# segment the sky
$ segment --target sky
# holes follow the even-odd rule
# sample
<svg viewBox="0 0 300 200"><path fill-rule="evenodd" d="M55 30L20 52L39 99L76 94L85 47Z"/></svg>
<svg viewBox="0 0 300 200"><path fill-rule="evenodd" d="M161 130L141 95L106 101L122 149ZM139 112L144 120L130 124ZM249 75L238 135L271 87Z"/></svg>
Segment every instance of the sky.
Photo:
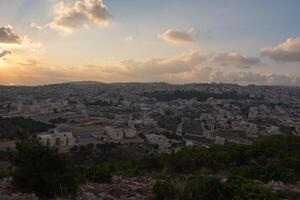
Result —
<svg viewBox="0 0 300 200"><path fill-rule="evenodd" d="M0 0L0 84L7 85L39 85L75 81L126 82L150 82L193 83L220 82L237 83L243 85L251 84L264 85L285 85L300 86L300 0L294 0L115 0Z"/></svg>

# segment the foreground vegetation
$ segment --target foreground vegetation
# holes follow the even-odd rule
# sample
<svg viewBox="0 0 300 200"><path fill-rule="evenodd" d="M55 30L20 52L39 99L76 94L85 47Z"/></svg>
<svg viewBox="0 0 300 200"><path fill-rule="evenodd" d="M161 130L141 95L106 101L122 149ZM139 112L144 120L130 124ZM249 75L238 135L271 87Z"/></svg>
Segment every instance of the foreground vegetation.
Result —
<svg viewBox="0 0 300 200"><path fill-rule="evenodd" d="M23 137L26 133L27 137L37 133L43 132L53 128L53 126L40 122L34 120L29 118L20 117L8 118L1 118L0 116L0 139L15 139L19 137Z"/></svg>
<svg viewBox="0 0 300 200"><path fill-rule="evenodd" d="M15 169L13 172L14 183L16 187L24 191L33 191L42 196L69 195L76 192L78 185L82 183L89 182L110 183L112 175L135 176L150 176L157 181L153 188L157 198L158 199L203 199L297 199L297 195L290 193L275 193L265 187L264 184L270 181L281 181L286 184L294 184L300 180L300 138L291 136L275 136L262 139L249 146L242 145L224 146L215 146L208 149L190 148L168 155L164 155L125 160L126 161L110 161L96 165L92 164L78 165L75 157L68 154L60 154L54 149L44 147L33 141L22 141L17 146L17 152L13 157Z"/></svg>

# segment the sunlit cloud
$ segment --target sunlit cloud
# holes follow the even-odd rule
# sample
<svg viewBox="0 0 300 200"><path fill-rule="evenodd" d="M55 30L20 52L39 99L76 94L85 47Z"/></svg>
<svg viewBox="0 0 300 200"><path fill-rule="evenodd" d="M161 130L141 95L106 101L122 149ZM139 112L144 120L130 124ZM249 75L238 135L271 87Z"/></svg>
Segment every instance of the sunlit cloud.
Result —
<svg viewBox="0 0 300 200"><path fill-rule="evenodd" d="M0 26L0 46L3 47L20 49L21 48L34 47L38 47L42 46L42 43L38 42L39 43L34 42L27 36L20 36L15 32L13 27L9 25L5 25L7 26Z"/></svg>
<svg viewBox="0 0 300 200"><path fill-rule="evenodd" d="M0 26L0 43L9 44L21 44L23 41L23 39L15 33L15 32L12 26L8 25L4 26Z"/></svg>
<svg viewBox="0 0 300 200"><path fill-rule="evenodd" d="M142 78L146 80L151 80L153 77L156 81L161 77L164 81L166 77L177 77L169 81L176 82L177 79L178 81L178 77L189 77L197 72L204 67L213 65L220 68L225 71L225 67L232 67L236 68L245 69L245 67L250 67L259 64L260 60L257 58L248 57L240 55L236 53L219 53L203 54L197 51L193 51L187 52L171 58L151 58L143 60L133 60L135 59L121 61L120 63L113 66L107 66L87 65L85 69L101 72L121 75L127 77L135 78L136 77ZM187 80L193 80L188 78Z"/></svg>
<svg viewBox="0 0 300 200"><path fill-rule="evenodd" d="M172 58L153 58L142 61L137 61L133 60L123 61L122 64L129 67L136 69L148 69L146 68L152 69L149 71L157 71L157 73L161 73L166 70L169 73L175 73L183 71L190 69L195 66L200 64L202 65L206 65L210 66L211 65L224 67L247 68L260 64L260 59L255 57L250 57L244 56L234 52L216 53L210 53L206 54L198 51L188 51Z"/></svg>
<svg viewBox="0 0 300 200"><path fill-rule="evenodd" d="M300 37L296 37L298 38L290 38L288 39L284 42L274 47L270 47L261 49L261 55L264 57L266 57L276 61L289 62L300 62Z"/></svg>
<svg viewBox="0 0 300 200"><path fill-rule="evenodd" d="M27 60L17 63L22 66L36 66L38 63L38 61L34 59L27 59Z"/></svg>
<svg viewBox="0 0 300 200"><path fill-rule="evenodd" d="M41 53L41 51L42 43L37 42L33 42L28 36L20 36L15 32L13 27L9 25L1 27L0 28L0 49L5 49L1 51L0 50L1 69L8 68L12 66L17 65L17 62L23 60L26 58L34 57ZM3 79L3 77L0 78Z"/></svg>
<svg viewBox="0 0 300 200"><path fill-rule="evenodd" d="M97 65L87 65L88 69L96 70L104 72L108 72L117 73L128 76L150 77L163 75L170 74L178 74L192 71L200 66L209 66L213 65L221 67L225 67L244 68L259 64L260 60L257 58L248 57L240 55L236 53L219 53L203 54L197 51L192 51L190 52L186 52L174 57L170 58L151 58L143 60L137 60L133 59L120 61L120 63L114 66L101 66L97 67Z"/></svg>
<svg viewBox="0 0 300 200"><path fill-rule="evenodd" d="M235 83L245 85L251 84L266 85L281 85L300 86L300 77L295 75L287 74L264 73L260 73L247 71L238 71L234 72L230 71L229 72L225 70L220 68L206 67L199 67L187 72L176 74L169 74L167 81L174 81L182 83L186 83L203 82L203 83L210 82L216 82Z"/></svg>
<svg viewBox="0 0 300 200"><path fill-rule="evenodd" d="M61 66L57 65L51 66L34 59L13 60L9 68L0 68L0 83L8 83L34 85L62 82L73 81L91 80L105 82L125 82L130 81L143 82L164 81L174 83L213 82L221 82L236 83L245 85L247 84L276 85L300 85L300 77L296 75L291 74L261 73L249 71L243 67L236 70L227 70L227 67L220 65L212 67L205 65L206 56L196 52L188 52L171 58L152 58L140 61L136 60L125 60L113 65L101 65L93 64L69 66Z"/></svg>
<svg viewBox="0 0 300 200"><path fill-rule="evenodd" d="M29 24L31 28L36 30L41 31L44 27L36 23L32 22Z"/></svg>
<svg viewBox="0 0 300 200"><path fill-rule="evenodd" d="M125 42L129 42L129 43L134 41L134 38L132 36L128 36L125 38Z"/></svg>
<svg viewBox="0 0 300 200"><path fill-rule="evenodd" d="M166 31L158 35L158 37L163 39L165 41L172 44L177 44L190 43L195 42L195 38L193 37L191 33L194 32L194 28L193 28L188 31L184 31L177 29L169 29Z"/></svg>
<svg viewBox="0 0 300 200"><path fill-rule="evenodd" d="M0 52L0 59L4 58L6 56L11 54L11 51L3 50L1 51Z"/></svg>
<svg viewBox="0 0 300 200"><path fill-rule="evenodd" d="M73 5L67 4L63 2L59 2L55 7L55 19L48 25L52 28L59 29L68 32L73 32L75 29L92 24L99 26L106 26L110 24L111 19L111 15L108 10L106 6L103 4L102 0L77 0Z"/></svg>
<svg viewBox="0 0 300 200"><path fill-rule="evenodd" d="M208 62L216 64L219 64L223 66L233 66L239 68L248 68L252 66L257 65L260 63L260 59L255 57L250 57L244 56L234 52L227 52L225 53L217 53L209 54L207 57Z"/></svg>

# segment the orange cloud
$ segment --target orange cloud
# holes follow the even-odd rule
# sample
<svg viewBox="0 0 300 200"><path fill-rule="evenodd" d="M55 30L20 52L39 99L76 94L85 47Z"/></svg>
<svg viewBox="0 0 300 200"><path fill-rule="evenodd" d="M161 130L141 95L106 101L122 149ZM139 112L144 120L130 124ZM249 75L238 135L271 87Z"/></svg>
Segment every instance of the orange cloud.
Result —
<svg viewBox="0 0 300 200"><path fill-rule="evenodd" d="M159 34L158 37L163 39L165 41L169 43L175 44L190 43L195 42L195 40L191 34L190 32L186 32L181 30L175 29L169 29L163 33Z"/></svg>

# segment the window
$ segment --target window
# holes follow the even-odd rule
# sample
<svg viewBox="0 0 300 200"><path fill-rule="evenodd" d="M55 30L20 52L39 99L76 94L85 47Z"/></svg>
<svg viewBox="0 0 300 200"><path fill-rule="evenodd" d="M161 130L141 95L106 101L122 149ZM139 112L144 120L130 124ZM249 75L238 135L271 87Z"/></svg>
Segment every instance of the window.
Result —
<svg viewBox="0 0 300 200"><path fill-rule="evenodd" d="M55 143L57 146L60 145L60 138L56 138L55 141Z"/></svg>

